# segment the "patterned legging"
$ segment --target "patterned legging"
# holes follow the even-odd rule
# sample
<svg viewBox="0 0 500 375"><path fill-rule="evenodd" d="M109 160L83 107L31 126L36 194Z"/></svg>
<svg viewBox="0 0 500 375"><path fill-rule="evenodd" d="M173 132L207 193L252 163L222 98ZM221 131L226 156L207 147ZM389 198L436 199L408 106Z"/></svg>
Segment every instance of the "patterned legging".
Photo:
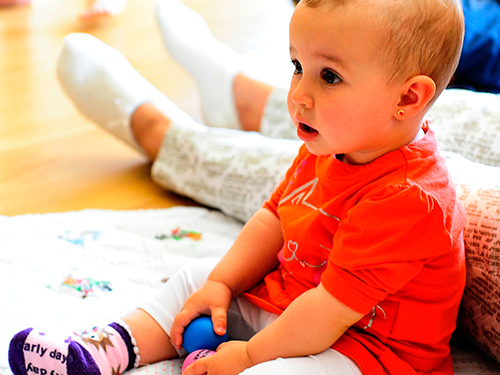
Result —
<svg viewBox="0 0 500 375"><path fill-rule="evenodd" d="M295 128L289 119L286 104L286 92L280 89L275 89L269 98L259 133L208 127L195 122L176 124L167 132L158 156L152 168L152 177L160 185L170 190L193 199L203 204L219 209L229 215L245 221L261 206L284 175L288 167L292 162L301 144L295 135Z"/></svg>

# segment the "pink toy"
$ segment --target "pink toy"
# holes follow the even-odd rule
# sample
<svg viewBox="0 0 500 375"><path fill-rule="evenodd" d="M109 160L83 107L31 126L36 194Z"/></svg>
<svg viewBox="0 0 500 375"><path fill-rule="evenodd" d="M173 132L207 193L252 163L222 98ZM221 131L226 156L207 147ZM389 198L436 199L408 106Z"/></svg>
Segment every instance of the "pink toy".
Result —
<svg viewBox="0 0 500 375"><path fill-rule="evenodd" d="M182 368L183 373L187 367L194 362L199 359L207 357L212 355L216 352L211 350L205 349L202 349L194 351L188 355L185 359Z"/></svg>

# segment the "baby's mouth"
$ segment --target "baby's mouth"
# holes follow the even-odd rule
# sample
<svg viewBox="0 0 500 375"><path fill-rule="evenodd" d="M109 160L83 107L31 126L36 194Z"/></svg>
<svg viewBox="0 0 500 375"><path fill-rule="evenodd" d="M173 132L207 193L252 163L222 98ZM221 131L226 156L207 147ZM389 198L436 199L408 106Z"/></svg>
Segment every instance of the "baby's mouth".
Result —
<svg viewBox="0 0 500 375"><path fill-rule="evenodd" d="M317 131L306 124L302 123L299 123L299 127L303 132L308 133L308 134L317 132Z"/></svg>
<svg viewBox="0 0 500 375"><path fill-rule="evenodd" d="M306 124L299 121L297 131L298 138L305 142L311 141L318 135L318 131Z"/></svg>

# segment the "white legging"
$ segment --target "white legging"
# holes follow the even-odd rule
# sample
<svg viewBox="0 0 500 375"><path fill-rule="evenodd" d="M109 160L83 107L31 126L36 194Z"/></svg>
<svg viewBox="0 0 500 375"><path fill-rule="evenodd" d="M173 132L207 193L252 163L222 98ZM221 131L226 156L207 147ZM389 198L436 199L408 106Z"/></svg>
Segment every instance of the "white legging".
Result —
<svg viewBox="0 0 500 375"><path fill-rule="evenodd" d="M268 101L262 121L260 133L251 133L235 130L212 128L188 120L180 124L176 124L167 132L161 149L152 169L152 177L159 185L204 204L218 209L245 222L258 209L284 175L302 143L296 139L295 128L289 119L286 107L286 90L275 89ZM427 116L433 121L432 129L436 132L441 150L457 152L473 161L491 165L500 165L500 100L497 95L458 90L445 90Z"/></svg>
<svg viewBox="0 0 500 375"><path fill-rule="evenodd" d="M175 315L179 312L187 298L204 283L208 275L219 259L206 259L194 263L176 273L158 292L155 297L140 307L153 317L166 332L170 332ZM241 374L248 375L308 375L312 374L319 375L361 375L359 368L352 360L335 350L328 349L322 353L305 357L287 358L281 358L260 364L246 370ZM228 334L230 339L247 340L275 320L278 316L263 310L250 303L243 297L237 297L231 304L228 313Z"/></svg>

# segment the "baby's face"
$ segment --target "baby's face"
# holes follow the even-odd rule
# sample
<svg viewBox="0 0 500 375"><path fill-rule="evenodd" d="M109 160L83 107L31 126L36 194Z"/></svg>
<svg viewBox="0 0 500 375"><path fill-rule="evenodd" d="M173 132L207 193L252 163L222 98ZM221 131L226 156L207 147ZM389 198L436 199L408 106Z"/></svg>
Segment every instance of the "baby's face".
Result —
<svg viewBox="0 0 500 375"><path fill-rule="evenodd" d="M340 6L333 8L324 2L317 7L309 7L301 1L297 7L290 23L290 51L295 70L288 96L288 106L290 115L297 129L298 135L305 143L310 152L318 155L343 154L346 162L358 164L365 164L394 149L394 145L398 142L392 130L397 121L395 117L397 113L396 106L399 102L401 85L387 83L387 68L382 66L379 57L382 33L367 10L354 6Z"/></svg>

